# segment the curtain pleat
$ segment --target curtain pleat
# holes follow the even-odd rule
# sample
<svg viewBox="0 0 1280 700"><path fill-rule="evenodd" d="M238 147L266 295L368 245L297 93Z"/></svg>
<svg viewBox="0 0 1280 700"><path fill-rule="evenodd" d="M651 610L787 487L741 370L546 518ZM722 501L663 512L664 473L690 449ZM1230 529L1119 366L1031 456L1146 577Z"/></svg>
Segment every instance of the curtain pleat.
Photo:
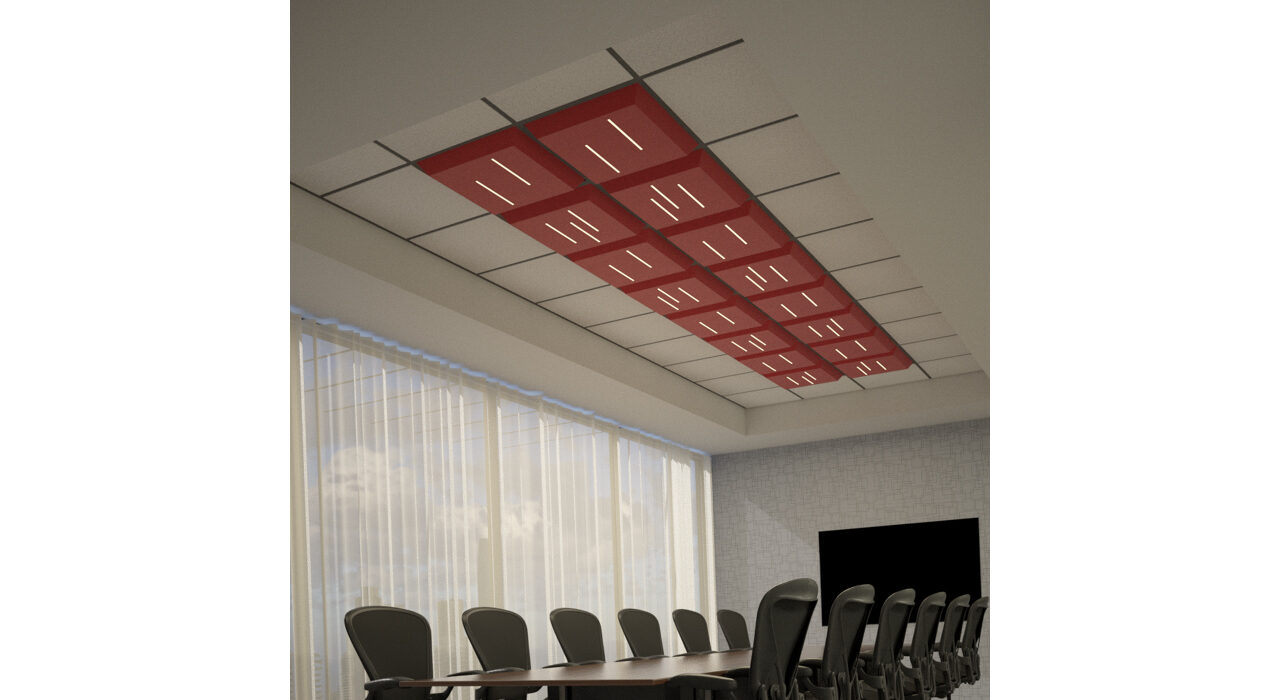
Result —
<svg viewBox="0 0 1280 700"><path fill-rule="evenodd" d="M709 466L706 456L618 426L354 331L294 314L292 324L291 696L297 700L343 700L363 696L364 673L342 627L346 611L364 605L393 605L421 612L432 625L436 675L479 667L459 621L464 609L487 604L521 613L529 627L532 662L539 666L564 660L547 618L555 607L583 608L599 616L608 648L627 654L615 617L619 607L643 607L659 617L670 653L678 650L669 612L677 606L700 610L714 627L715 604Z"/></svg>

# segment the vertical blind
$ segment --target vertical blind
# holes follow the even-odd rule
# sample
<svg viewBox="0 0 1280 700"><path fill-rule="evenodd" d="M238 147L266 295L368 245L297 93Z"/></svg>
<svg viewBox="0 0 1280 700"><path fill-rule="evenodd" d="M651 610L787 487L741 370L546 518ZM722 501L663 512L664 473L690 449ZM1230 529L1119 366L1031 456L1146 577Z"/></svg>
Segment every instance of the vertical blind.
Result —
<svg viewBox="0 0 1280 700"><path fill-rule="evenodd" d="M555 607L583 608L599 616L607 645L618 657L627 655L615 612L625 606L647 609L659 617L669 651L680 650L669 612L679 607L698 610L713 622L715 610L709 461L706 456L574 410L358 332L296 315L292 318L291 689L294 700L345 700L363 696L364 673L345 634L343 614L362 605L393 605L421 612L432 625L436 675L479 667L459 622L462 611L473 606L497 606L518 612L527 622L534 665L564 661L547 617Z"/></svg>

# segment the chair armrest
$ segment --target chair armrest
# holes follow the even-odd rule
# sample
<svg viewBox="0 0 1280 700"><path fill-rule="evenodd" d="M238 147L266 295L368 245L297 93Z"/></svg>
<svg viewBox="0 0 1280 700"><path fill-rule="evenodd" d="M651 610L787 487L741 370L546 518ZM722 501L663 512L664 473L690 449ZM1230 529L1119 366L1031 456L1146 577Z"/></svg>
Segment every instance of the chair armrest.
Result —
<svg viewBox="0 0 1280 700"><path fill-rule="evenodd" d="M466 675L476 675L486 673L482 670L465 670L457 672L448 674L444 677L450 677Z"/></svg>
<svg viewBox="0 0 1280 700"><path fill-rule="evenodd" d="M564 667L570 667L580 665L579 663L571 662L562 662L543 666L544 669Z"/></svg>
<svg viewBox="0 0 1280 700"><path fill-rule="evenodd" d="M375 692L397 688L399 687L400 682L413 680L412 678L404 676L398 676L394 677L389 677L372 680L364 684L365 691Z"/></svg>
<svg viewBox="0 0 1280 700"><path fill-rule="evenodd" d="M696 689L727 692L733 691L737 686L737 682L731 678L721 676L705 674L681 674L668 680L667 685L675 688L686 687Z"/></svg>

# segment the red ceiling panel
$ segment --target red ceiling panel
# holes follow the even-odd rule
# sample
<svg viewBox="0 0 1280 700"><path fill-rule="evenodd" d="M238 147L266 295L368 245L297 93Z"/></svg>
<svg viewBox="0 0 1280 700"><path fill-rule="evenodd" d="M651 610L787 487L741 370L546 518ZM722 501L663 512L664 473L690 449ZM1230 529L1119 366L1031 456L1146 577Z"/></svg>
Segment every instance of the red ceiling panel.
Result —
<svg viewBox="0 0 1280 700"><path fill-rule="evenodd" d="M653 227L660 230L732 209L744 204L750 197L706 151L699 150L684 158L609 182L604 186L622 204Z"/></svg>
<svg viewBox="0 0 1280 700"><path fill-rule="evenodd" d="M823 274L815 284L798 287L768 295L756 295L752 301L763 311L780 322L787 323L797 319L804 319L840 311L848 307L853 301L834 280ZM773 274L767 267L762 271L760 263L751 267L768 277Z"/></svg>
<svg viewBox="0 0 1280 700"><path fill-rule="evenodd" d="M537 139L594 182L602 183L683 157L696 149L696 140L640 84L634 84L528 123L527 128Z"/></svg>
<svg viewBox="0 0 1280 700"><path fill-rule="evenodd" d="M824 358L834 363L854 361L891 353L896 347L896 343L881 328L876 328L870 334L856 338L847 338L819 344L812 344L812 348ZM830 336L829 332L824 334Z"/></svg>
<svg viewBox="0 0 1280 700"><path fill-rule="evenodd" d="M742 295L752 299L801 286L813 285L826 277L825 272L797 243L789 243L780 250L714 266L710 269ZM766 310L772 316L781 322L793 317L785 313L778 316Z"/></svg>
<svg viewBox="0 0 1280 700"><path fill-rule="evenodd" d="M848 362L837 363L836 367L849 376L856 380L862 377L905 369L911 366L912 362L905 352L896 346L893 352L885 355Z"/></svg>
<svg viewBox="0 0 1280 700"><path fill-rule="evenodd" d="M827 342L837 338L856 337L864 336L876 329L875 323L856 305L852 305L837 313L793 320L782 324L787 330L802 342L809 344Z"/></svg>
<svg viewBox="0 0 1280 700"><path fill-rule="evenodd" d="M795 346L795 341L775 325L770 324L761 329L735 335L719 335L707 339L708 343L736 359L764 353L778 352Z"/></svg>
<svg viewBox="0 0 1280 700"><path fill-rule="evenodd" d="M724 304L734 297L733 292L718 279L700 268L695 267L677 276L664 278L625 289L626 293L636 300L663 315L670 315Z"/></svg>
<svg viewBox="0 0 1280 700"><path fill-rule="evenodd" d="M569 192L582 182L582 178L522 132L514 127L418 161L417 166L438 181L494 214L499 214Z"/></svg>
<svg viewBox="0 0 1280 700"><path fill-rule="evenodd" d="M637 232L636 237L613 245L601 247L570 259L615 287L626 287L663 277L673 276L685 272L692 263L684 254L664 239L646 228Z"/></svg>
<svg viewBox="0 0 1280 700"><path fill-rule="evenodd" d="M796 345L794 348L774 353L760 355L739 360L745 365L758 373L767 376L817 367L825 365L819 356L812 350L802 345Z"/></svg>
<svg viewBox="0 0 1280 700"><path fill-rule="evenodd" d="M701 338L707 339L722 335L734 335L763 328L769 323L755 308L741 298L735 297L725 305L669 316L671 320Z"/></svg>
<svg viewBox="0 0 1280 700"><path fill-rule="evenodd" d="M730 262L780 248L790 241L788 234L755 202L749 202L736 209L664 230L665 236L701 264L709 266Z"/></svg>
<svg viewBox="0 0 1280 700"><path fill-rule="evenodd" d="M602 246L636 237L645 226L637 218L589 183L566 194L506 213L502 217L510 224L561 254L567 256L578 255Z"/></svg>
<svg viewBox="0 0 1280 700"><path fill-rule="evenodd" d="M789 389L793 389L813 385L826 383L838 380L841 376L839 372L827 366L821 366L813 368L780 373L767 377L779 386Z"/></svg>

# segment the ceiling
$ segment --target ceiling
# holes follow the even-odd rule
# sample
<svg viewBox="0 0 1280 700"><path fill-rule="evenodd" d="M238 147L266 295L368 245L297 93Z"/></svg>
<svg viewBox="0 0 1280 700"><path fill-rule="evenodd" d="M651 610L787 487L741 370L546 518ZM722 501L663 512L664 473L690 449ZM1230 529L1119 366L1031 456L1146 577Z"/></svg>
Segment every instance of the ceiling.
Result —
<svg viewBox="0 0 1280 700"><path fill-rule="evenodd" d="M680 19L685 6L656 5L656 15L633 17L635 7L570 20L553 4L538 7L547 14L504 29L513 18L395 4L375 15L338 5L294 7L293 302L304 309L343 320L712 453L987 415L986 8L935 8L956 16L912 16L910 11L806 5L801 15L771 5L718 7ZM424 174L412 161L634 80L637 75L917 362L905 371L784 390ZM455 55L436 56L460 31L485 26L472 47L457 46ZM578 55L532 76L526 73L565 53L564 35L575 32ZM436 67L422 76L403 73L424 60ZM582 36L614 40L601 48L583 44ZM413 328L436 313L443 325ZM415 36L404 33L405 25L429 29ZM514 81L493 87L495 72ZM655 16L675 22L648 28Z"/></svg>

